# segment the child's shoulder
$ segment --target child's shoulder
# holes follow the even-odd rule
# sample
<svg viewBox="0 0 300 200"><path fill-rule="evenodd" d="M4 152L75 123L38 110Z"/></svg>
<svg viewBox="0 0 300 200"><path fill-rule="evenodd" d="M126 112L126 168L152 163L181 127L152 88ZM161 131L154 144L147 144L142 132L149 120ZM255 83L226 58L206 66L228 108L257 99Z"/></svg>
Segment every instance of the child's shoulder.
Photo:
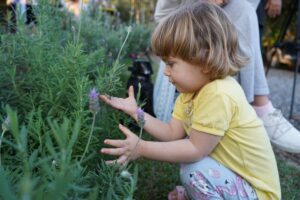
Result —
<svg viewBox="0 0 300 200"><path fill-rule="evenodd" d="M220 96L224 96L228 97L233 100L238 101L242 100L246 100L246 98L242 89L238 82L233 78L229 76L222 79L218 79L211 82L204 86L201 90L197 95L195 99L195 101L206 99L210 99L214 97ZM188 93L181 93L178 98L179 101L183 103L187 103L192 99L194 99L195 95L196 94Z"/></svg>
<svg viewBox="0 0 300 200"><path fill-rule="evenodd" d="M242 92L243 94L243 91L241 87L237 81L232 77L230 76L228 76L222 79L217 79L213 81L206 85L203 89L204 92L223 93L231 93L232 91L237 92Z"/></svg>
<svg viewBox="0 0 300 200"><path fill-rule="evenodd" d="M204 87L199 94L200 99L202 97L203 97L215 95L220 96L226 96L232 99L239 100L244 99L242 100L246 100L243 90L239 84L233 77L228 76L222 79L218 79L211 82Z"/></svg>

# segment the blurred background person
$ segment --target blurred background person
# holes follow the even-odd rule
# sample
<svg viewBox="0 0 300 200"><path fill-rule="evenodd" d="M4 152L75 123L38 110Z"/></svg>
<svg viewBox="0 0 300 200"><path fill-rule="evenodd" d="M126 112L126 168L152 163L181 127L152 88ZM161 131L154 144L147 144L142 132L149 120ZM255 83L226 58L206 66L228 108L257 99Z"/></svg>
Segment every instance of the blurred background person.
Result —
<svg viewBox="0 0 300 200"><path fill-rule="evenodd" d="M261 43L262 45L262 38L265 24L267 16L271 18L274 18L280 15L282 10L282 0L261 0L258 6L256 11L258 19Z"/></svg>
<svg viewBox="0 0 300 200"><path fill-rule="evenodd" d="M37 20L35 15L33 11L33 6L37 4L37 2L33 0L7 0L8 9L10 18L8 23L9 25L9 29L11 33L15 33L17 30L17 19L18 13L20 16L25 14L26 15L26 19L25 23L31 28L32 28L37 24Z"/></svg>

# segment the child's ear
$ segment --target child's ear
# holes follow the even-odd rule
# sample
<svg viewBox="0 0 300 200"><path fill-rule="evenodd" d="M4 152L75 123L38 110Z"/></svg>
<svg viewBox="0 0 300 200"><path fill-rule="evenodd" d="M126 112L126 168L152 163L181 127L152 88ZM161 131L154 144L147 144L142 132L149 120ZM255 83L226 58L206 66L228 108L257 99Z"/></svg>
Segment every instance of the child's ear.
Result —
<svg viewBox="0 0 300 200"><path fill-rule="evenodd" d="M208 67L203 67L202 69L202 73L207 74L211 71L210 70Z"/></svg>

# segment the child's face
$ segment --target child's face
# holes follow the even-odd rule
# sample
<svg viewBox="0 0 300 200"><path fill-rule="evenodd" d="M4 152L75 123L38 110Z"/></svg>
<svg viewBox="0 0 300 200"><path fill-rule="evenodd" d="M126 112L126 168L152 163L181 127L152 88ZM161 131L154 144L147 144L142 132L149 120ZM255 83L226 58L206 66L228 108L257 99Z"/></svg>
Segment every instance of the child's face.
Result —
<svg viewBox="0 0 300 200"><path fill-rule="evenodd" d="M201 66L192 64L185 61L179 58L173 57L169 57L169 58L165 60L166 64L166 67L164 73L169 79L169 83L170 81L176 88L179 92L184 93L194 93L199 91L205 85L210 82L210 78L208 74L203 73Z"/></svg>

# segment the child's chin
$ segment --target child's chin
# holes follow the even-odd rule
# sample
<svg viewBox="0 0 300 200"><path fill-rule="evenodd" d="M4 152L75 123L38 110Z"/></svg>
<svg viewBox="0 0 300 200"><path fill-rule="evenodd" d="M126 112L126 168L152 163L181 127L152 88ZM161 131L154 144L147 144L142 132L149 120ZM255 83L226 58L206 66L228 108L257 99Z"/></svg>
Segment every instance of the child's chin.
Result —
<svg viewBox="0 0 300 200"><path fill-rule="evenodd" d="M176 86L176 90L180 93L185 93L183 90L177 87Z"/></svg>

